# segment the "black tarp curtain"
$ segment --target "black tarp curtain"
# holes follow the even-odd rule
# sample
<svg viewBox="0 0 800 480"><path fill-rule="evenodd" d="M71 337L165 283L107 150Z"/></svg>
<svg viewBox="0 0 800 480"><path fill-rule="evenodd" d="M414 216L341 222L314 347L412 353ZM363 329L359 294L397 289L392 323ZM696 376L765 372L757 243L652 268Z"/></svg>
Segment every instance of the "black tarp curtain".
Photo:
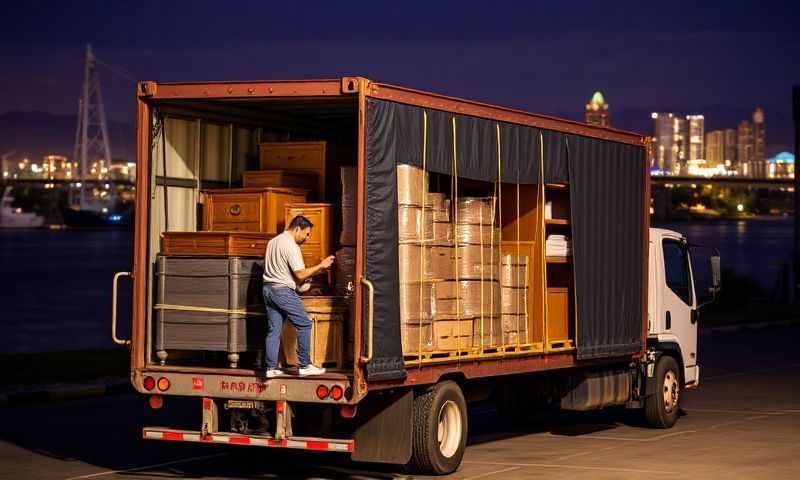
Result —
<svg viewBox="0 0 800 480"><path fill-rule="evenodd" d="M450 175L453 163L453 117L456 125L457 172L460 178L494 182L497 178L497 124L500 128L502 182L526 184L540 184L540 147L543 151L544 183L569 182L572 207L573 250L575 270L578 358L592 358L629 354L640 350L641 312L643 191L646 167L643 148L557 132L373 99L367 101L366 160L365 277L374 283L373 358L367 366L367 376L371 382L405 377L400 338L397 184L395 167L401 163L422 166L423 118L427 111L427 171Z"/></svg>

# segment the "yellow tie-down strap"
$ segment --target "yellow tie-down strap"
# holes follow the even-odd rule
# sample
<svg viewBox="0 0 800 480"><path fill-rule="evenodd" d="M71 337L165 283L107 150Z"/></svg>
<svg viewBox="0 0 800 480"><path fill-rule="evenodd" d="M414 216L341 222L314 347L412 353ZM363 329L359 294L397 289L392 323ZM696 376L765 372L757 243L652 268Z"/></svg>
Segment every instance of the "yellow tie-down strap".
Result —
<svg viewBox="0 0 800 480"><path fill-rule="evenodd" d="M157 304L153 307L157 310L184 311L191 312L216 313L223 314L227 314L247 316L266 316L266 312L254 312L241 309L228 309L205 307L200 307L164 304Z"/></svg>

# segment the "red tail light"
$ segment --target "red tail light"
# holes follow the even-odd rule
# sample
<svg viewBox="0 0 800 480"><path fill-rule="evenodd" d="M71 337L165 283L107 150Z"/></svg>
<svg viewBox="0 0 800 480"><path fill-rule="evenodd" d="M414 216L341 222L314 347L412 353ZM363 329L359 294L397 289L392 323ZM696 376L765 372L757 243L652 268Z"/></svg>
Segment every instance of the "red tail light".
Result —
<svg viewBox="0 0 800 480"><path fill-rule="evenodd" d="M145 376L144 379L143 383L144 387L147 391L149 391L153 390L156 386L156 382L154 378L149 376Z"/></svg>
<svg viewBox="0 0 800 480"><path fill-rule="evenodd" d="M355 417L357 410L357 405L342 405L340 408L340 416L347 419L351 419Z"/></svg>
<svg viewBox="0 0 800 480"><path fill-rule="evenodd" d="M151 395L149 398L149 405L152 409L157 410L163 407L164 402L162 397L158 395Z"/></svg>
<svg viewBox="0 0 800 480"><path fill-rule="evenodd" d="M344 392L341 386L337 385L334 385L330 390L330 396L332 399L337 401L342 399Z"/></svg>
<svg viewBox="0 0 800 480"><path fill-rule="evenodd" d="M329 393L330 393L328 387L324 385L319 385L316 389L316 394L319 399L323 400L328 397Z"/></svg>

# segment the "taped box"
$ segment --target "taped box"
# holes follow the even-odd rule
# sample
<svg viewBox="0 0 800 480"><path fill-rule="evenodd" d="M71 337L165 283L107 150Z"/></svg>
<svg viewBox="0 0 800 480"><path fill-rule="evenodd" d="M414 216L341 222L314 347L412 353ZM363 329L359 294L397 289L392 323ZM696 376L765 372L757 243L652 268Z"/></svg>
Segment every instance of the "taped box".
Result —
<svg viewBox="0 0 800 480"><path fill-rule="evenodd" d="M429 192L427 195L427 204L431 206L434 210L434 222L443 223L450 223L450 200L442 193Z"/></svg>
<svg viewBox="0 0 800 480"><path fill-rule="evenodd" d="M435 236L434 231L433 210L430 206L425 208L407 205L400 205L398 208L398 232L400 241L433 241Z"/></svg>
<svg viewBox="0 0 800 480"><path fill-rule="evenodd" d="M453 227L452 223L446 222L440 222L436 221L436 214L434 210L433 238L435 242L440 242L448 245L452 245L453 241Z"/></svg>
<svg viewBox="0 0 800 480"><path fill-rule="evenodd" d="M448 315L462 317L468 317L484 315L493 316L499 316L501 299L499 282L465 280L461 280L457 282L457 298L436 298L436 313L440 315Z"/></svg>
<svg viewBox="0 0 800 480"><path fill-rule="evenodd" d="M398 205L405 205L422 206L425 199L428 182L428 174L421 169L415 166L404 164L399 164L396 169L397 177Z"/></svg>
<svg viewBox="0 0 800 480"><path fill-rule="evenodd" d="M422 352L428 352L434 350L434 340L432 323L427 322L423 323L401 323L401 345L404 357Z"/></svg>
<svg viewBox="0 0 800 480"><path fill-rule="evenodd" d="M434 284L431 282L417 282L413 283L400 283L400 318L402 323L413 323L423 321L430 321L436 313L436 307L434 293Z"/></svg>
<svg viewBox="0 0 800 480"><path fill-rule="evenodd" d="M527 294L527 288L501 287L501 310L503 314L523 314L527 313L527 303L528 299Z"/></svg>
<svg viewBox="0 0 800 480"><path fill-rule="evenodd" d="M528 286L528 277L529 273L528 266L528 256L520 255L514 255L508 254L501 257L500 279L501 285L505 287L524 287Z"/></svg>
<svg viewBox="0 0 800 480"><path fill-rule="evenodd" d="M470 224L460 224L456 224L454 241L459 245L470 244L487 246L500 245L500 229L489 226L485 226Z"/></svg>
<svg viewBox="0 0 800 480"><path fill-rule="evenodd" d="M470 224L488 226L494 225L496 210L496 197L465 197L459 198L456 204L456 223L461 225Z"/></svg>

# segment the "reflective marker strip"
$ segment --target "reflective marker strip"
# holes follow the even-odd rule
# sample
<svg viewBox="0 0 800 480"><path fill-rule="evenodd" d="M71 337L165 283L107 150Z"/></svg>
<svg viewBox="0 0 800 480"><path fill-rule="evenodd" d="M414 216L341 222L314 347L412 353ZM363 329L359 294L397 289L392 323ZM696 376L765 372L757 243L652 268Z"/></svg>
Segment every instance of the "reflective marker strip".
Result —
<svg viewBox="0 0 800 480"><path fill-rule="evenodd" d="M155 430L143 429L143 439L178 441L203 442L272 447L302 449L318 451L352 452L354 448L354 440L341 440L333 441L321 439L293 439L277 440L264 437L220 434L213 434L205 436L195 432L178 431L162 429Z"/></svg>

